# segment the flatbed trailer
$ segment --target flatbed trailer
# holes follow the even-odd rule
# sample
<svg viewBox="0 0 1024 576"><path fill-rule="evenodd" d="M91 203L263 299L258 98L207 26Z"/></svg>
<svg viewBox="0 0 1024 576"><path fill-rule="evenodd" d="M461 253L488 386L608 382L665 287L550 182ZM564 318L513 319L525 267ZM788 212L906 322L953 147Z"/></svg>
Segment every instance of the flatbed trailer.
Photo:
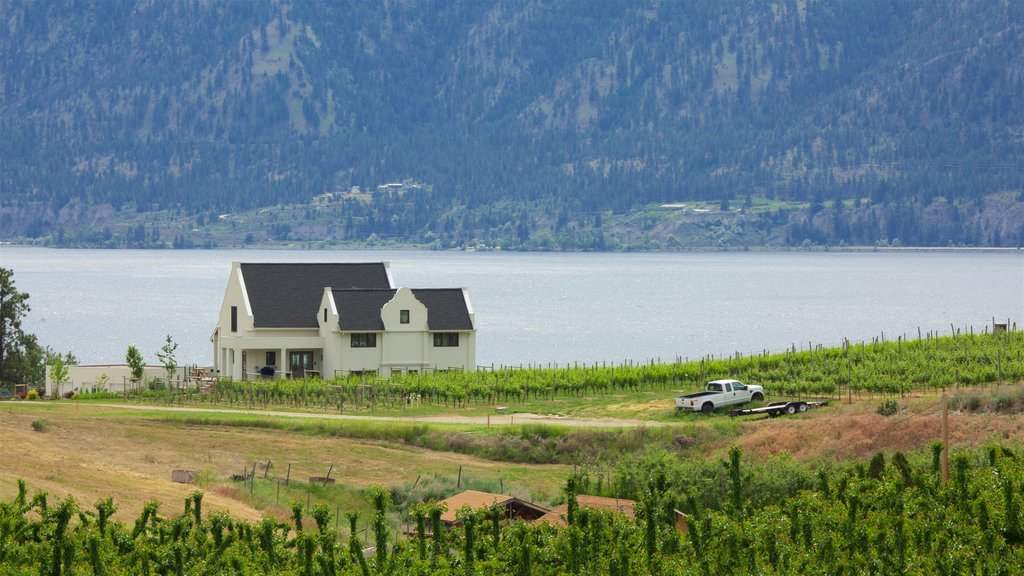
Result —
<svg viewBox="0 0 1024 576"><path fill-rule="evenodd" d="M819 408L827 405L828 401L815 402L799 401L791 401L787 402L773 402L766 406L758 408L746 409L735 409L730 412L730 416L742 416L749 415L764 414L770 417L775 417L781 415L789 415L806 412L810 408Z"/></svg>

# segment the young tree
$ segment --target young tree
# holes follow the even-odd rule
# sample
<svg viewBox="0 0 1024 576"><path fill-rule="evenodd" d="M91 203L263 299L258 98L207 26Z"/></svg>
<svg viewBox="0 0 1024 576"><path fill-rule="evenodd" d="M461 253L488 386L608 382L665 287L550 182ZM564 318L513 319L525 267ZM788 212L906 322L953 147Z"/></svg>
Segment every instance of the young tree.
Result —
<svg viewBox="0 0 1024 576"><path fill-rule="evenodd" d="M130 368L132 381L137 382L141 382L145 374L144 370L145 366L143 358L139 350L135 345L129 345L126 355L126 361Z"/></svg>
<svg viewBox="0 0 1024 576"><path fill-rule="evenodd" d="M156 353L158 358L163 365L166 375L167 386L169 390L177 368L175 353L178 344L173 341L171 336L168 333L164 346Z"/></svg>
<svg viewBox="0 0 1024 576"><path fill-rule="evenodd" d="M53 393L55 395L59 394L62 387L69 379L69 373L66 362L61 354L57 354L49 361L50 369L50 379L54 386Z"/></svg>

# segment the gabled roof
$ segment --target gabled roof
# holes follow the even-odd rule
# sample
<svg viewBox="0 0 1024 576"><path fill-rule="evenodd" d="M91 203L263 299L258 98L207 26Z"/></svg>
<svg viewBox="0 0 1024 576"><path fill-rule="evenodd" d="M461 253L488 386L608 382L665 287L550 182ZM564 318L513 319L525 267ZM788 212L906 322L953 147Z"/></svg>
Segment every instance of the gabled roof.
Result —
<svg viewBox="0 0 1024 576"><path fill-rule="evenodd" d="M495 494L472 490L468 490L440 502L446 505L448 509L441 515L441 520L449 525L457 522L456 512L464 506L468 506L472 509L477 510L485 509L494 504L507 508L510 518L521 518L528 520L539 518L547 512L547 508L525 501L509 495Z"/></svg>
<svg viewBox="0 0 1024 576"><path fill-rule="evenodd" d="M396 290L340 290L335 289L332 294L340 316L339 328L343 331L381 331L385 329L381 316L382 307L394 297ZM412 289L413 295L427 308L428 322L428 329L432 331L457 331L474 330L466 297L462 289Z"/></svg>
<svg viewBox="0 0 1024 576"><path fill-rule="evenodd" d="M244 263L240 265L256 328L314 328L318 327L317 312L325 287L345 289L388 289L392 288L386 264L379 263Z"/></svg>
<svg viewBox="0 0 1024 576"><path fill-rule="evenodd" d="M585 495L577 495L577 503L580 508L587 508L595 510L607 510L624 514L630 518L634 517L635 501L631 500ZM566 525L565 517L568 513L568 504L563 504L556 507L534 522L539 523L547 523L557 527Z"/></svg>
<svg viewBox="0 0 1024 576"><path fill-rule="evenodd" d="M339 328L343 331L383 331L384 327L381 315L381 311L384 305L394 297L396 290L333 290L333 298L340 315Z"/></svg>
<svg viewBox="0 0 1024 576"><path fill-rule="evenodd" d="M448 330L473 330L473 325L464 291L457 289L412 289L414 296L428 308L428 329L433 331Z"/></svg>

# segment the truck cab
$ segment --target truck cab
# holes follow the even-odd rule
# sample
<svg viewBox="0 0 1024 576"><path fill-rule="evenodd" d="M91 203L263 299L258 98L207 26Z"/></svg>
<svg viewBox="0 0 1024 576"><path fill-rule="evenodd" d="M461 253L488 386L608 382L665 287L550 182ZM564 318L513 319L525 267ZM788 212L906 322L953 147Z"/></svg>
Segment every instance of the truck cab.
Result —
<svg viewBox="0 0 1024 576"><path fill-rule="evenodd" d="M677 410L698 411L707 414L712 412L716 408L728 405L744 404L753 400L764 400L764 394L763 387L756 385L748 385L733 379L722 379L708 382L703 392L680 396L675 399Z"/></svg>

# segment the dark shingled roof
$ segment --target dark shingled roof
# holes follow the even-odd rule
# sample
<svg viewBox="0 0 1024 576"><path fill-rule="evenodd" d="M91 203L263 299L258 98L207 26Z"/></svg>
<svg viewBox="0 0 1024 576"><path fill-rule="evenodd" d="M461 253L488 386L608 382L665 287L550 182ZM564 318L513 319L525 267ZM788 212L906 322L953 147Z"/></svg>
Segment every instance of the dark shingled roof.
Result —
<svg viewBox="0 0 1024 576"><path fill-rule="evenodd" d="M391 289L386 266L379 263L242 263L240 266L257 328L314 328L318 326L317 313L325 287L344 289Z"/></svg>
<svg viewBox="0 0 1024 576"><path fill-rule="evenodd" d="M395 296L396 290L333 290L333 296L340 315L339 328L344 331L383 331L384 327L380 314L382 307ZM473 325L462 289L412 289L413 295L426 306L428 313L428 329L434 331L448 331L473 330Z"/></svg>
<svg viewBox="0 0 1024 576"><path fill-rule="evenodd" d="M396 290L334 290L333 295L340 317L339 328L344 331L384 331L384 326L380 314L383 306L394 297Z"/></svg>
<svg viewBox="0 0 1024 576"><path fill-rule="evenodd" d="M433 331L452 330L472 330L473 327L466 300L461 289L413 289L412 291L416 298L428 308L428 329Z"/></svg>

